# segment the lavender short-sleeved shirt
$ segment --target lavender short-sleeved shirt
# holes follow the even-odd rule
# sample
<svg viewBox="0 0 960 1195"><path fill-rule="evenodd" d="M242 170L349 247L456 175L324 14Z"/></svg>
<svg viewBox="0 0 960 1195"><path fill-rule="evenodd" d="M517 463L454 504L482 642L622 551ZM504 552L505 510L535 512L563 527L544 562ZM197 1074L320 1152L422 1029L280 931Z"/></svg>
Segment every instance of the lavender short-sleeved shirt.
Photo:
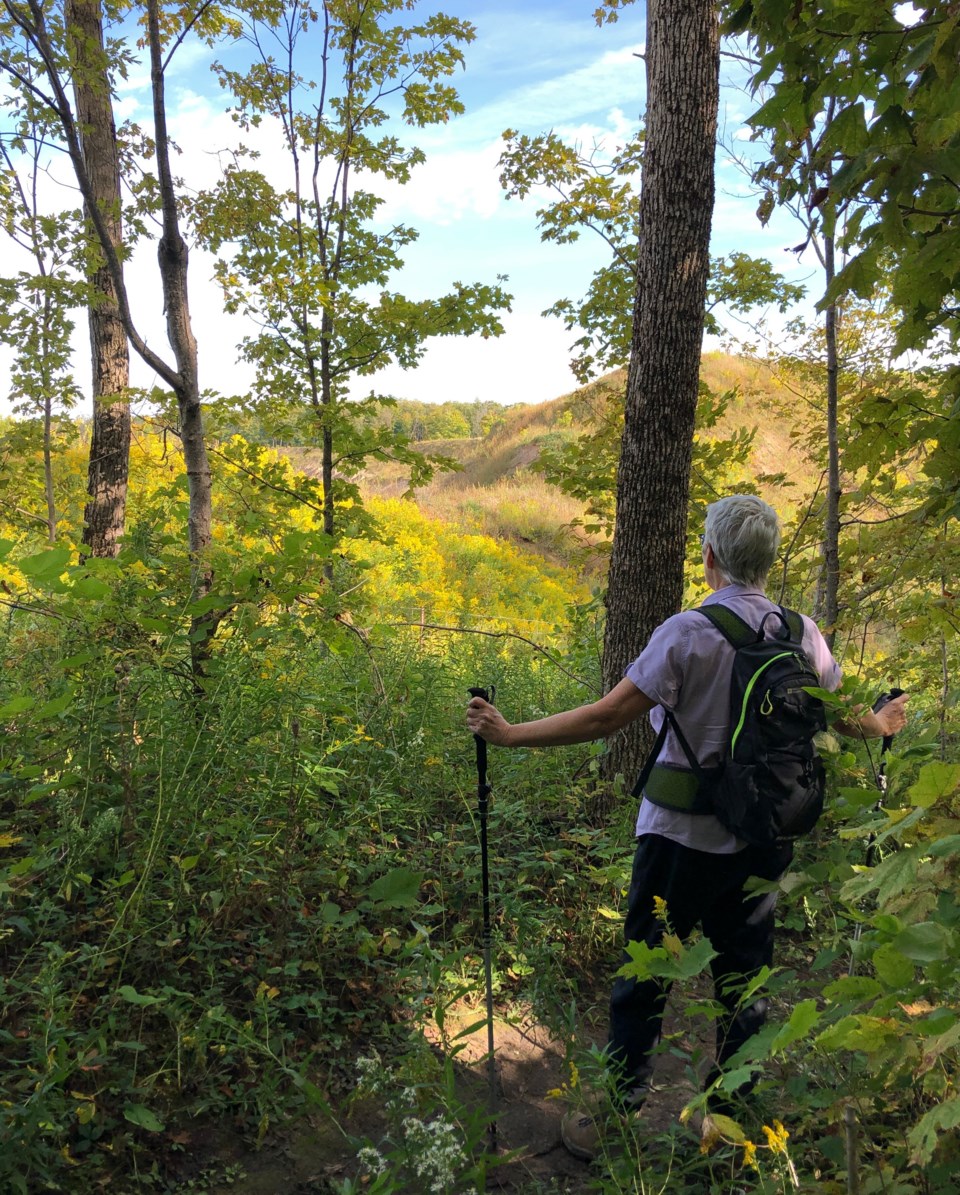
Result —
<svg viewBox="0 0 960 1195"><path fill-rule="evenodd" d="M659 731L665 715L660 707L671 708L698 762L707 768L720 764L729 734L729 691L734 649L709 621L692 609L667 618L654 632L639 658L626 669L625 675L658 706L649 714L654 731ZM665 809L643 799L636 826L637 835L655 833L694 849L717 854L735 853L746 845L729 831L711 814L693 814ZM765 614L778 608L761 591L732 584L706 597L704 604L723 603L749 624L758 628ZM841 671L815 623L804 615L803 648L820 678L822 687L831 691L839 687ZM689 764L673 732L669 729L659 759L686 768ZM778 618L769 618L765 626L770 637L781 625Z"/></svg>

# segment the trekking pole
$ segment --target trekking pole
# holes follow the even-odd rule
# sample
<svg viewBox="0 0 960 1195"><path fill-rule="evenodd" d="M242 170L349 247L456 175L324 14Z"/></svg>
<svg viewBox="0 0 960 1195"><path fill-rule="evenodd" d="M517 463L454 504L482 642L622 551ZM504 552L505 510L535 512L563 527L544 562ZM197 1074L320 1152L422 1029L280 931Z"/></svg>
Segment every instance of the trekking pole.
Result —
<svg viewBox="0 0 960 1195"><path fill-rule="evenodd" d="M882 812L887 785L885 755L892 745L894 736L888 735L882 738L879 767L875 773L875 777L880 798L872 809L876 813ZM901 696L904 691L895 687L879 697L872 706L873 712L877 712L890 702ZM867 867L874 866L877 853L876 834L872 833L868 840L865 861ZM854 929L853 942L854 948L862 936L862 922L858 921ZM855 957L852 951L847 974L852 976L855 968Z"/></svg>
<svg viewBox="0 0 960 1195"><path fill-rule="evenodd" d="M474 734L478 776L478 812L480 827L483 933L482 944L485 978L488 1051L488 1082L489 1144L490 1152L497 1152L497 1083L494 1048L492 964L491 959L491 928L488 841L487 830L488 798L492 790L487 781L487 743L482 737ZM477 697L492 703L496 689L492 687L489 691L483 688L469 688L470 697Z"/></svg>

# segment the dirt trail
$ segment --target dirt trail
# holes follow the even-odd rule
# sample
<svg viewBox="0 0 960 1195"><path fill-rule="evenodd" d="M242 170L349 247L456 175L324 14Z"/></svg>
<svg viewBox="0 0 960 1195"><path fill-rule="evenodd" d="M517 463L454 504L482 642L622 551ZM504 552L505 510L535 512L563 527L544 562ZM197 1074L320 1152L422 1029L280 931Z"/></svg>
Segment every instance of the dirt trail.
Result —
<svg viewBox="0 0 960 1195"><path fill-rule="evenodd" d="M564 1046L530 1016L518 1011L495 1016L494 1029L497 1078L497 1153L517 1155L490 1170L487 1190L582 1195L594 1188L589 1166L569 1155L560 1141L560 1120L571 1103L551 1095L570 1081ZM357 1159L342 1130L320 1114L307 1117L281 1136L273 1137L257 1152L240 1134L222 1125L193 1128L184 1156L185 1191L203 1190L208 1195L328 1195L332 1182L357 1175ZM645 1105L641 1131L660 1134L671 1127L694 1092L685 1060L702 1044L669 1008L665 1022L666 1036L677 1035L658 1063L656 1089ZM489 1098L486 1025L482 1022L473 1032L455 1041L460 1098L471 1107L486 1108ZM375 1112L361 1107L345 1118L343 1128L353 1136L377 1141L386 1127ZM483 1016L475 1006L448 1010L445 1026L448 1042ZM603 1043L603 1026L581 1026L582 1042ZM436 1033L426 1035L435 1049L443 1049ZM206 1170L209 1179L198 1187L196 1178Z"/></svg>

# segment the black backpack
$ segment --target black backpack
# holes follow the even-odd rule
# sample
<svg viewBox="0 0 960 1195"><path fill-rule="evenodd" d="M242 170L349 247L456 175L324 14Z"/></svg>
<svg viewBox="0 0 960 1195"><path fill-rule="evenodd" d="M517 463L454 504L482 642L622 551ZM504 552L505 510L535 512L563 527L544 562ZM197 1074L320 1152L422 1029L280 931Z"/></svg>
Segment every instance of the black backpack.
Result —
<svg viewBox="0 0 960 1195"><path fill-rule="evenodd" d="M768 846L799 837L813 828L823 809L825 774L813 737L827 726L822 701L804 690L821 686L819 677L802 649L803 623L799 615L780 606L766 615L756 631L725 605L713 604L698 609L735 648L730 687L730 737L726 758L720 768L704 769L696 760L671 710L667 710L658 738L633 791L661 807L693 813L712 813L736 836L755 846ZM689 769L656 763L668 729L672 727L689 762ZM782 623L773 638L765 638L765 623L773 615Z"/></svg>

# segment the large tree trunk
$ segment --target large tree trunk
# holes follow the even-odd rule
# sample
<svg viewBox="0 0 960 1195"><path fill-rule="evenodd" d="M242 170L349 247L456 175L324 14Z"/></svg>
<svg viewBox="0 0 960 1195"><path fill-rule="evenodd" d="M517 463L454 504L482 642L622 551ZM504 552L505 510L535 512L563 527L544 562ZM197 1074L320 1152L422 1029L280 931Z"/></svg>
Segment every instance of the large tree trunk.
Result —
<svg viewBox="0 0 960 1195"><path fill-rule="evenodd" d="M88 472L88 499L84 514L83 543L91 556L116 556L124 529L130 441L130 408L125 393L129 383L129 355L127 338L120 315L115 284L102 255L90 277L96 296L88 309L92 362L93 423ZM103 38L101 0L66 0L65 17L70 36L72 75L80 139L92 196L102 215L104 225L115 249L122 245L122 233L119 158Z"/></svg>
<svg viewBox="0 0 960 1195"><path fill-rule="evenodd" d="M711 0L649 0L647 11L647 110L639 225L638 279L609 583L603 665L604 687L609 689L621 679L625 667L636 657L657 625L679 609L682 595L690 468L698 389L714 188L714 163L719 85L719 32L715 7ZM638 722L611 741L605 767L608 778L622 772L630 781L640 766L649 737L644 724Z"/></svg>

